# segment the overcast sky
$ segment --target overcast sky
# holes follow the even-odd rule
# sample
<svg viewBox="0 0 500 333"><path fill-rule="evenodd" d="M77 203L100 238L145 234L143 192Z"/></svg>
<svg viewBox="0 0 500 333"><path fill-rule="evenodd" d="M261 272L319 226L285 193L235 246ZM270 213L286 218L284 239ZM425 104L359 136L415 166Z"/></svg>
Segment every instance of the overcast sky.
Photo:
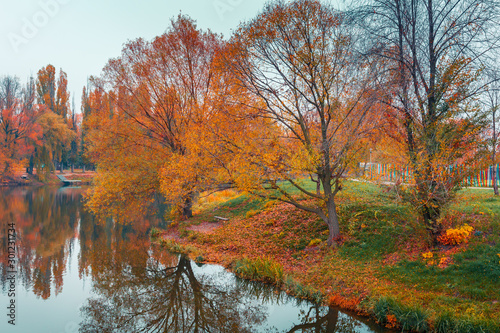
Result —
<svg viewBox="0 0 500 333"><path fill-rule="evenodd" d="M0 0L0 76L9 75L18 76L24 84L29 76L36 76L37 70L49 64L55 65L57 73L61 67L68 75L68 89L79 110L82 89L89 75L99 75L102 69L109 59L119 56L123 45L126 41L142 37L148 40L163 33L169 25L170 19L177 16L181 11L197 21L198 27L221 33L227 38L241 21L253 18L263 7L266 0L103 0Z"/></svg>

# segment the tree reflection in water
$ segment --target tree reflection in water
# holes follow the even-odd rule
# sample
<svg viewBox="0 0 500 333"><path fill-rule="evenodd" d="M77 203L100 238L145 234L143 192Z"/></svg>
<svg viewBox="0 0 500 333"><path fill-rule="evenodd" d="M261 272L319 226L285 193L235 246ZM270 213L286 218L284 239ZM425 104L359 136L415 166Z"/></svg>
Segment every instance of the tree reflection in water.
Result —
<svg viewBox="0 0 500 333"><path fill-rule="evenodd" d="M266 320L267 312L266 305L293 302L291 298L266 285L234 279L216 274L200 274L193 270L192 262L182 255L168 266L150 258L146 268L124 268L119 277L103 277L94 282L94 291L98 296L90 299L82 309L84 319L80 327L80 332L244 332L354 332L357 324L354 320L346 316L340 317L337 309L312 305L307 311L302 311L298 319L300 323L291 328L265 328L263 324Z"/></svg>
<svg viewBox="0 0 500 333"><path fill-rule="evenodd" d="M63 287L63 276L66 269L69 254L73 249L76 231L79 219L79 199L82 191L67 188L63 191L56 188L46 187L32 188L24 187L0 188L0 220L14 224L16 232L16 246L17 276L27 290L31 289L36 296L46 299L59 294ZM3 289L5 287L7 272L7 228L0 228L0 279Z"/></svg>
<svg viewBox="0 0 500 333"><path fill-rule="evenodd" d="M356 321L348 317L339 317L339 310L331 307L321 307L316 305L310 307L308 312L302 312L301 324L296 325L290 329L285 331L289 333L295 332L328 333L341 332L346 333L355 332L355 329L358 325Z"/></svg>
<svg viewBox="0 0 500 333"><path fill-rule="evenodd" d="M125 268L120 279L115 280L105 279L101 281L95 281L94 288L99 297L90 299L82 309L85 319L81 326L80 332L252 332L251 327L260 323L265 317L258 305L242 300L239 288L235 285L225 284L223 290L207 276L196 276L189 260L185 256L180 256L176 265L166 267L157 261L150 260L146 268Z"/></svg>

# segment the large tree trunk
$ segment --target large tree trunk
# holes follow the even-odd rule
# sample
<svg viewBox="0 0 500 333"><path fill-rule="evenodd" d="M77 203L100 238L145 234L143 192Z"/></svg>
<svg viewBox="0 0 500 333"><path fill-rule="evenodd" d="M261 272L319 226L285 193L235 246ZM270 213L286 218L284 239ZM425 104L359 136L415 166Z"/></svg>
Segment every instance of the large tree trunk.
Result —
<svg viewBox="0 0 500 333"><path fill-rule="evenodd" d="M433 205L432 203L426 203L422 208L422 216L424 220L424 224L428 231L431 237L432 244L435 246L438 244L438 238L441 234L443 230L442 224L438 222L440 215L440 208L437 204Z"/></svg>
<svg viewBox="0 0 500 333"><path fill-rule="evenodd" d="M82 172L85 173L85 163L82 168Z"/></svg>
<svg viewBox="0 0 500 333"><path fill-rule="evenodd" d="M340 231L338 218L336 210L336 206L334 201L333 198L330 198L327 203L328 215L323 218L327 224L329 229L328 244L331 247L336 245L336 241L337 241L340 234Z"/></svg>
<svg viewBox="0 0 500 333"><path fill-rule="evenodd" d="M74 163L71 163L71 173L74 173Z"/></svg>

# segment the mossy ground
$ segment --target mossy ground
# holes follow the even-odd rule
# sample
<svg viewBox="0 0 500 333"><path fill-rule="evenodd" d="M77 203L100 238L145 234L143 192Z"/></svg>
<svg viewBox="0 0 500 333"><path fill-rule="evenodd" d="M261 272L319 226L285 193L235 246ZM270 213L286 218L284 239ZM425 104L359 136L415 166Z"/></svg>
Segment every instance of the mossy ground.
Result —
<svg viewBox="0 0 500 333"><path fill-rule="evenodd" d="M348 181L338 196L338 210L343 238L340 245L333 249L326 246L327 226L314 215L298 210L287 204L252 199L249 195L228 191L201 199L195 211L196 216L175 226L181 236L176 241L177 250L184 248L200 261L217 262L230 266L255 279L261 270L268 283L271 275L282 276L275 283L300 296L331 303L365 314L370 314L386 326L418 331L481 332L500 332L500 198L494 197L492 191L466 189L459 192L456 203L448 207L442 219L445 228L456 227L467 223L475 229L468 243L452 246L431 247L427 234L412 208L399 202L391 191L372 184ZM219 222L219 227L206 233L189 230L192 225L216 222L215 216L229 218L228 222ZM425 259L421 254L430 252L433 257ZM283 274L270 274L280 269Z"/></svg>

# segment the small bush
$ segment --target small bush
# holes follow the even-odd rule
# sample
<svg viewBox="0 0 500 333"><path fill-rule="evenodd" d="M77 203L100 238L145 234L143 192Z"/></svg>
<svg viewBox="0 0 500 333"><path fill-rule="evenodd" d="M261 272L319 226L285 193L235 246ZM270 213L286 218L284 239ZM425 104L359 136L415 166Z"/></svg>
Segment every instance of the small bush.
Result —
<svg viewBox="0 0 500 333"><path fill-rule="evenodd" d="M282 284L284 274L282 265L270 259L266 258L248 259L244 258L235 262L235 273L245 278L272 283L278 285Z"/></svg>
<svg viewBox="0 0 500 333"><path fill-rule="evenodd" d="M468 241L471 236L474 229L470 226L468 224L464 224L464 225L458 228L451 228L446 230L446 232L439 236L438 239L439 242L444 245L457 245Z"/></svg>
<svg viewBox="0 0 500 333"><path fill-rule="evenodd" d="M429 252L422 253L422 257L425 259L428 259L433 258L433 253L431 251L427 251Z"/></svg>
<svg viewBox="0 0 500 333"><path fill-rule="evenodd" d="M264 204L264 208L267 209L274 206L277 202L278 201L274 201L274 200L272 201L268 201Z"/></svg>

